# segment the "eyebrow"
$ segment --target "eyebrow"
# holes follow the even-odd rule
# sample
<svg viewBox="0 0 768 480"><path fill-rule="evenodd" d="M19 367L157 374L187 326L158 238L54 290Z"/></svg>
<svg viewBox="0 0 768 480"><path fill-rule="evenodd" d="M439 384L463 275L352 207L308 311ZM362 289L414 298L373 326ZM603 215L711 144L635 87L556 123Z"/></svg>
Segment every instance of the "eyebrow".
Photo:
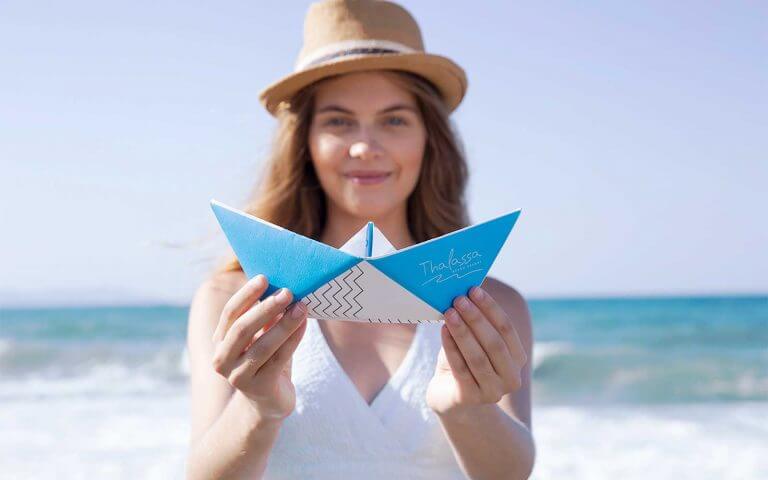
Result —
<svg viewBox="0 0 768 480"><path fill-rule="evenodd" d="M338 105L332 104L333 105L328 105L318 109L316 113L321 113L334 111L351 115L355 113ZM408 110L416 113L415 108L405 104L395 104L379 111L377 114L382 114L389 113L393 111L402 110Z"/></svg>

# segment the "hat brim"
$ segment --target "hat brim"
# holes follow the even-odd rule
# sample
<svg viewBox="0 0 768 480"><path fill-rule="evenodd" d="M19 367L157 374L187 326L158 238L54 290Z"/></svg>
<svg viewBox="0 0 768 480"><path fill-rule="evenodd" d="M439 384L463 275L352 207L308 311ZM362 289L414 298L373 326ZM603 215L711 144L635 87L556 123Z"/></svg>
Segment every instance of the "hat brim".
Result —
<svg viewBox="0 0 768 480"><path fill-rule="evenodd" d="M467 78L463 69L448 58L439 55L417 52L415 53L400 53L376 55L365 55L350 57L343 57L291 74L268 86L260 93L259 98L264 107L274 116L277 112L281 102L288 102L301 89L314 82L333 75L369 70L377 70L384 69L405 71L420 75L435 85L440 92L449 111L455 110L461 102L467 90Z"/></svg>

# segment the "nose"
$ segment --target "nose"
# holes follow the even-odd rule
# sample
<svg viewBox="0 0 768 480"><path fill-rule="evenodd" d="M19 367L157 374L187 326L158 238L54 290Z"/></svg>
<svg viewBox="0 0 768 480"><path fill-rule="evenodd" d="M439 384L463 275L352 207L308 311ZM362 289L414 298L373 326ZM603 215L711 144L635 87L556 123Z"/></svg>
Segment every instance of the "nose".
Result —
<svg viewBox="0 0 768 480"><path fill-rule="evenodd" d="M363 160L371 160L378 159L382 154L382 150L380 146L370 133L363 132L362 136L354 141L350 146L349 153L352 158L359 158Z"/></svg>

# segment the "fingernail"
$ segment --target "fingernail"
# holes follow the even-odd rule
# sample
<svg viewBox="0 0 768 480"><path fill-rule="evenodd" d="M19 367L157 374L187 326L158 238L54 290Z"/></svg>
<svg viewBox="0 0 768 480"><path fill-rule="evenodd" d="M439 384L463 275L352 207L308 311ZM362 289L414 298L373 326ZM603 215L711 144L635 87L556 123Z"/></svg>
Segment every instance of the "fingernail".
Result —
<svg viewBox="0 0 768 480"><path fill-rule="evenodd" d="M450 309L445 312L444 316L445 316L447 322L452 325L458 325L458 315L455 310L451 309Z"/></svg>
<svg viewBox="0 0 768 480"><path fill-rule="evenodd" d="M478 300L479 300L483 299L484 295L484 291L479 287L474 287L473 292L474 297Z"/></svg>
<svg viewBox="0 0 768 480"><path fill-rule="evenodd" d="M469 303L466 297L463 296L458 299L458 306L462 308L464 308L468 307Z"/></svg>
<svg viewBox="0 0 768 480"><path fill-rule="evenodd" d="M298 302L293 308L291 314L292 318L297 319L301 318L303 315L305 310L305 306L302 302Z"/></svg>
<svg viewBox="0 0 768 480"><path fill-rule="evenodd" d="M288 292L287 288L281 288L277 295L276 294L276 299L282 301L286 300L288 297Z"/></svg>

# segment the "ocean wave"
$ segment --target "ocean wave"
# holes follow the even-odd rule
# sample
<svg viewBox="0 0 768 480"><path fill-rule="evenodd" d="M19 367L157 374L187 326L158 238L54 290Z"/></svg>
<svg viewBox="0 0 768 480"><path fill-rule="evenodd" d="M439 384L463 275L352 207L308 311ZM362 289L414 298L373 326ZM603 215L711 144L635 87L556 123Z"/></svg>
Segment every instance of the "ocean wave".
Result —
<svg viewBox="0 0 768 480"><path fill-rule="evenodd" d="M18 400L29 401L44 400L53 398L76 397L91 398L100 397L124 397L140 395L155 396L183 390L183 385L171 383L161 377L141 372L128 368L123 365L106 364L94 367L78 375L63 377L54 377L29 375L23 378L12 379L4 378L0 379L0 401Z"/></svg>
<svg viewBox="0 0 768 480"><path fill-rule="evenodd" d="M578 479L620 478L624 480L645 479L761 479L768 478L768 460L764 452L768 449L768 403L743 402L728 404L713 404L577 406L536 406L533 417L538 455L532 480L559 478ZM590 442L584 442L586 432Z"/></svg>
<svg viewBox="0 0 768 480"><path fill-rule="evenodd" d="M535 343L532 363L534 400L543 404L725 402L768 400L768 353L765 349L671 348L663 350L630 344L588 345L562 341L540 341ZM0 397L28 395L129 394L142 394L164 389L177 389L187 383L189 375L189 358L185 343L177 341L108 342L38 341L0 339L0 382L5 384Z"/></svg>
<svg viewBox="0 0 768 480"><path fill-rule="evenodd" d="M531 480L561 479L586 480L613 478L625 480L722 479L756 480L768 478L768 403L745 403L731 404L690 404L654 406L534 406L533 425L537 455ZM185 394L161 394L150 397L99 398L91 395L42 403L25 401L4 402L0 414L0 463L3 467L3 478L53 478L60 480L109 477L114 478L169 479L184 478L185 460L189 452L190 406Z"/></svg>
<svg viewBox="0 0 768 480"><path fill-rule="evenodd" d="M768 401L768 353L764 350L743 350L736 352L714 348L694 348L659 350L630 345L590 346L568 344L547 347L534 364L534 394L539 401L559 403L563 402L590 403L598 402L665 403L708 401ZM534 346L534 358L538 355Z"/></svg>
<svg viewBox="0 0 768 480"><path fill-rule="evenodd" d="M560 342L552 341L550 342L535 342L533 349L533 358L532 369L534 372L545 362L560 355L568 353L572 349L572 345L566 342Z"/></svg>
<svg viewBox="0 0 768 480"><path fill-rule="evenodd" d="M90 373L111 370L153 376L168 382L178 382L186 379L188 372L183 356L183 347L177 343L149 342L134 343L130 342L55 342L33 341L13 341L5 339L0 346L0 379L22 379L28 377L55 379L81 377Z"/></svg>
<svg viewBox="0 0 768 480"><path fill-rule="evenodd" d="M4 339L0 338L0 359L4 355L10 350L11 346L11 341L8 339Z"/></svg>

